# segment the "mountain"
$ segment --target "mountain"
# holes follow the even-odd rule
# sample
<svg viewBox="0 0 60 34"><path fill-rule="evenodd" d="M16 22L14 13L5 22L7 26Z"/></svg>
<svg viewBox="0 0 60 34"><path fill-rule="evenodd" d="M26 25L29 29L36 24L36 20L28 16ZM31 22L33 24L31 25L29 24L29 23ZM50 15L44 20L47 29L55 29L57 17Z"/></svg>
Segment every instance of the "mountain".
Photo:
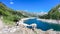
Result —
<svg viewBox="0 0 60 34"><path fill-rule="evenodd" d="M6 6L4 3L0 2L0 16L3 16L3 21L7 24L13 24L13 23L18 21L20 19L24 17L29 17L25 15L24 15L20 12L12 9Z"/></svg>
<svg viewBox="0 0 60 34"><path fill-rule="evenodd" d="M40 16L40 18L51 19L60 19L60 4L58 4L58 5L52 8L48 13L49 14L46 14L42 16Z"/></svg>
<svg viewBox="0 0 60 34"><path fill-rule="evenodd" d="M16 10L18 11L24 15L28 16L29 17L37 17L35 16L37 15L32 12L28 12L21 10Z"/></svg>
<svg viewBox="0 0 60 34"><path fill-rule="evenodd" d="M50 10L48 14L49 16L50 14L50 18L55 19L60 19L60 4Z"/></svg>

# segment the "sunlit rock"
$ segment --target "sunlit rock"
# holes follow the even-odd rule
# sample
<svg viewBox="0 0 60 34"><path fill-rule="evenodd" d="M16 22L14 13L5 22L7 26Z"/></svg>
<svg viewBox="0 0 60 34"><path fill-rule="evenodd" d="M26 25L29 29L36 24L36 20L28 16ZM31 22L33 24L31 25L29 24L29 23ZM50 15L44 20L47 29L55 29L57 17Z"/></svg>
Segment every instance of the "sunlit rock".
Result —
<svg viewBox="0 0 60 34"><path fill-rule="evenodd" d="M3 17L0 17L0 30L4 27L3 20L2 22Z"/></svg>
<svg viewBox="0 0 60 34"><path fill-rule="evenodd" d="M54 30L52 29L48 30L44 33L47 34L56 34L56 31L52 31Z"/></svg>

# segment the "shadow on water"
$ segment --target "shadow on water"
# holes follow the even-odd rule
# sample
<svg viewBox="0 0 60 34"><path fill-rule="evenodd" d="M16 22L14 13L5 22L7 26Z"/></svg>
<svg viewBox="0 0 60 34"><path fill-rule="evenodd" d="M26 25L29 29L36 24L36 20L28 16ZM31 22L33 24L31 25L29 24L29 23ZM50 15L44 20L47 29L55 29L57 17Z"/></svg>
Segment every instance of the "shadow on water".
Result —
<svg viewBox="0 0 60 34"><path fill-rule="evenodd" d="M39 21L41 20L33 19L27 19L29 20L25 20L24 23L29 24L29 25L34 23L37 24L37 29L41 29L45 31L51 29L53 29L57 31L60 31L60 25L58 24L53 24L45 22ZM32 26L27 26L28 28L32 28Z"/></svg>

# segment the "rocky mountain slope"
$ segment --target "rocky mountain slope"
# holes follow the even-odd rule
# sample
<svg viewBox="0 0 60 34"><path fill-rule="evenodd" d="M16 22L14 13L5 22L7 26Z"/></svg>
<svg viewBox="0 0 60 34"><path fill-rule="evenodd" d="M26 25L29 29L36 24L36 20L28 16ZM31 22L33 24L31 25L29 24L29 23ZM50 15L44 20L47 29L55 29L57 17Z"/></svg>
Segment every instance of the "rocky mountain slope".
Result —
<svg viewBox="0 0 60 34"><path fill-rule="evenodd" d="M40 18L51 19L60 19L60 4L58 4L58 5L52 8L48 13L49 14L46 14L42 16L40 16Z"/></svg>
<svg viewBox="0 0 60 34"><path fill-rule="evenodd" d="M3 20L5 24L13 24L13 23L18 21L19 20L24 17L29 17L25 15L24 15L20 12L7 7L4 3L0 2L0 16L3 16Z"/></svg>

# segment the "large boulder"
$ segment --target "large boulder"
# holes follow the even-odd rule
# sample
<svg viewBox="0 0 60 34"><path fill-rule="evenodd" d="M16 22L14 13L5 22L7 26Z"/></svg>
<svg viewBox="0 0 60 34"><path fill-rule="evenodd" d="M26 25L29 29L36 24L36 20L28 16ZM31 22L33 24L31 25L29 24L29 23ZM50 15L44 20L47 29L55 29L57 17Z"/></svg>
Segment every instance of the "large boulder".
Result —
<svg viewBox="0 0 60 34"><path fill-rule="evenodd" d="M2 19L2 16L0 19L0 30L4 27Z"/></svg>

